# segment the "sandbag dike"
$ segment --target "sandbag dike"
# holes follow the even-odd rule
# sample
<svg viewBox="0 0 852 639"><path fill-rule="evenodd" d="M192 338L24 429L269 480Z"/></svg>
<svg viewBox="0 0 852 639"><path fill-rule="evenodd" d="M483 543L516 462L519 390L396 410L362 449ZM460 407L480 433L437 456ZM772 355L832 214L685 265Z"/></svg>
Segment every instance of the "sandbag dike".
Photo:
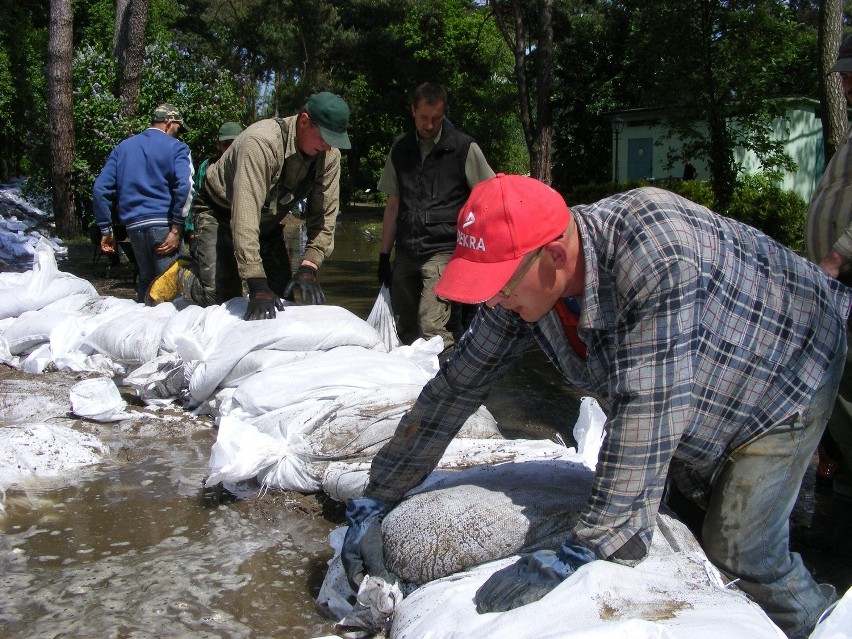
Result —
<svg viewBox="0 0 852 639"><path fill-rule="evenodd" d="M439 472L415 493L404 500L384 519L383 528L387 566L403 579L405 597L388 595L388 591L361 589L356 606L338 555L332 561L317 602L347 626L381 629L389 639L418 639L424 637L538 639L550 637L586 639L621 637L633 639L652 638L715 639L719 637L784 638L783 634L768 617L713 566L688 528L666 511L659 514L648 558L633 568L606 561L595 561L581 568L542 600L505 613L477 614L474 601L476 590L495 572L517 560L519 553L558 546L576 521L590 490L593 470L569 459L523 461L451 472ZM332 544L338 552L346 528L333 532Z"/></svg>
<svg viewBox="0 0 852 639"><path fill-rule="evenodd" d="M248 301L240 297L219 306L201 308L179 302L147 307L130 300L99 296L88 282L58 270L50 247L40 243L32 271L0 274L0 361L30 373L54 371L92 375L132 388L145 404L162 407L170 404L217 419L217 440L212 449L208 477L210 483L232 484L255 478L266 486L308 493L321 491L323 475L330 464L341 461L366 463L390 437L424 385L437 371L437 355L443 347L440 338L396 347L388 329L390 310L381 294L371 316L382 331L339 306L289 306L273 320L246 323L242 319ZM501 438L493 418L483 406L462 430L461 437Z"/></svg>
<svg viewBox="0 0 852 639"><path fill-rule="evenodd" d="M504 613L477 614L473 601L476 591L493 573L516 560L515 556L481 565L425 584L407 596L395 610L389 635L393 639L412 639L430 636L460 639L540 639L550 637L588 639L621 637L632 639L654 638L715 639L722 637L748 637L752 639L783 639L784 635L760 608L734 587L725 587L726 582L706 558L694 537L682 523L665 514L659 514L649 558L632 568L605 561L596 561L584 566L541 600Z"/></svg>

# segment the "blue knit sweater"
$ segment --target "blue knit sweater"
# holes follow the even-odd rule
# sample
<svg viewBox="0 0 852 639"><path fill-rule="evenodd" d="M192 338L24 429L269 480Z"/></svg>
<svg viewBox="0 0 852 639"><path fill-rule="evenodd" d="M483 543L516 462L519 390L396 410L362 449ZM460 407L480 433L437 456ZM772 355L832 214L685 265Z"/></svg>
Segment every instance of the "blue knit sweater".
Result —
<svg viewBox="0 0 852 639"><path fill-rule="evenodd" d="M119 143L111 152L104 167L95 182L93 190L93 201L95 220L103 235L112 233L112 207L116 206L118 220L129 229L175 225L182 228L191 202L193 166L188 146L159 129L152 127Z"/></svg>

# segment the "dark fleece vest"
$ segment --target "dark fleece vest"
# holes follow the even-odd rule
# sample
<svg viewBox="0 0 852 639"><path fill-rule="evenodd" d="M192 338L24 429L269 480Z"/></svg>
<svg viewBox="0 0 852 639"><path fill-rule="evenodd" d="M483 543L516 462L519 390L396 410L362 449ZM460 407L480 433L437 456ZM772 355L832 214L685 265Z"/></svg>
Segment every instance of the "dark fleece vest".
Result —
<svg viewBox="0 0 852 639"><path fill-rule="evenodd" d="M472 138L457 130L445 119L440 141L422 162L415 130L397 137L391 151L391 160L396 172L399 189L400 204L397 225L396 246L416 258L424 257L443 251L452 251L456 243L456 227L459 211L470 193L465 173L465 164Z"/></svg>

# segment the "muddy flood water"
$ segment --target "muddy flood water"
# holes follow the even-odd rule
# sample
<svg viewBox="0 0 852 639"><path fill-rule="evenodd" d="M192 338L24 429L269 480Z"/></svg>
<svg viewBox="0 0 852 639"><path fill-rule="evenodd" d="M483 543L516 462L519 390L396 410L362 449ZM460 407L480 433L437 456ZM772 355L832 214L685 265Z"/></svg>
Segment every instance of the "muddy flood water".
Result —
<svg viewBox="0 0 852 639"><path fill-rule="evenodd" d="M271 490L260 495L257 485L243 485L239 500L213 505L203 499L201 488L216 433L213 420L195 417L177 408L156 411L143 407L128 390L122 395L142 418L107 425L76 419L69 413L68 388L87 376L53 372L35 377L0 365L0 419L66 424L97 435L111 451L103 463L55 480L7 489L0 521L0 636L10 638L130 637L243 638L287 637L308 638L342 633L314 604L331 554L327 534L342 523L342 508L319 494L306 496ZM557 430L569 440L582 393L565 387L539 352L530 352L500 385L487 405L507 436L551 438ZM334 254L321 269L320 278L329 303L345 307L365 319L378 292L375 276L381 218L377 213L340 216ZM108 272L105 260L92 264L92 247L80 245L60 267L91 280L102 295L133 296L129 265ZM852 584L852 568L831 558L806 558L822 579L832 581L842 592ZM826 501L814 491L811 469L794 518L806 523Z"/></svg>

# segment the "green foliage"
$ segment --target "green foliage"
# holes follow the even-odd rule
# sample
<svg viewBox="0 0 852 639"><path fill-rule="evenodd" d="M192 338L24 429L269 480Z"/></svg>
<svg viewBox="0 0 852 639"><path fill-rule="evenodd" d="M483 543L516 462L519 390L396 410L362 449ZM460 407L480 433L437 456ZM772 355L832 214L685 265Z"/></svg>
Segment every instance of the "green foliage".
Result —
<svg viewBox="0 0 852 639"><path fill-rule="evenodd" d="M618 193L647 186L651 186L671 191L712 210L714 209L714 202L712 189L707 181L699 180L685 181L676 179L650 181L636 180L616 184L612 182L604 183L590 183L576 186L563 192L569 205L578 204L589 204Z"/></svg>
<svg viewBox="0 0 852 639"><path fill-rule="evenodd" d="M746 223L762 231L780 243L800 253L803 249L804 229L807 211L807 206L803 199L794 192L783 190L774 183L771 175L754 175L743 177L734 191L731 203L726 212L728 216Z"/></svg>
<svg viewBox="0 0 852 639"><path fill-rule="evenodd" d="M240 119L241 103L238 78L206 57L192 57L174 46L155 43L146 48L143 79L140 90L138 116L130 121L120 116L120 103L110 89L114 84L114 67L110 56L92 46L85 47L78 51L74 65L74 112L76 129L87 134L77 136L74 188L78 202L88 203L93 183L114 146L127 137L147 127L154 108L164 102L175 104L182 112L191 130L181 137L191 148L195 165L215 153L216 135L221 122Z"/></svg>
<svg viewBox="0 0 852 639"><path fill-rule="evenodd" d="M613 137L609 120L609 113L628 104L620 93L618 70L622 67L628 19L623 3L607 3L568 0L557 4L554 20L555 58L556 69L553 104L554 129L553 136L553 185L561 190L611 179Z"/></svg>
<svg viewBox="0 0 852 639"><path fill-rule="evenodd" d="M28 175L41 166L46 166L49 159L49 130L46 97L47 19L47 3L39 3L5 0L0 3L0 96L0 159L4 165L4 174L7 170L11 175Z"/></svg>
<svg viewBox="0 0 852 639"><path fill-rule="evenodd" d="M624 64L619 72L622 106L663 105L671 110L670 128L687 156L704 159L710 169L715 198L724 207L736 185L735 148L753 149L764 168L789 167L789 159L783 153L780 145L771 141L769 123L778 110L770 99L790 95L816 95L816 29L797 21L789 4L770 0L745 1L697 0L645 0L630 2L631 11Z"/></svg>
<svg viewBox="0 0 852 639"><path fill-rule="evenodd" d="M0 50L0 130L4 131L11 131L13 124L12 103L12 99L14 95L14 83L9 55L6 50Z"/></svg>
<svg viewBox="0 0 852 639"><path fill-rule="evenodd" d="M804 228L807 206L803 199L794 192L782 190L775 182L777 176L771 173L743 177L735 188L730 206L724 211L718 211L715 207L714 193L709 182L704 180L683 181L679 179L648 181L631 181L617 185L613 183L593 183L578 185L563 193L569 205L590 204L617 193L645 186L652 186L669 190L710 209L759 229L780 243L798 252L803 249Z"/></svg>
<svg viewBox="0 0 852 639"><path fill-rule="evenodd" d="M395 136L413 128L408 96L416 86L426 81L442 84L449 93L447 115L454 125L477 140L491 166L497 171L522 173L527 171L528 160L517 111L516 87L511 79L512 60L485 8L470 0L420 0L405 2L355 0L341 11L341 18L352 36L341 44L348 64L336 70L337 82L346 87L343 94L352 107L353 149L348 153L351 172L357 188L374 188L381 173L386 157Z"/></svg>

